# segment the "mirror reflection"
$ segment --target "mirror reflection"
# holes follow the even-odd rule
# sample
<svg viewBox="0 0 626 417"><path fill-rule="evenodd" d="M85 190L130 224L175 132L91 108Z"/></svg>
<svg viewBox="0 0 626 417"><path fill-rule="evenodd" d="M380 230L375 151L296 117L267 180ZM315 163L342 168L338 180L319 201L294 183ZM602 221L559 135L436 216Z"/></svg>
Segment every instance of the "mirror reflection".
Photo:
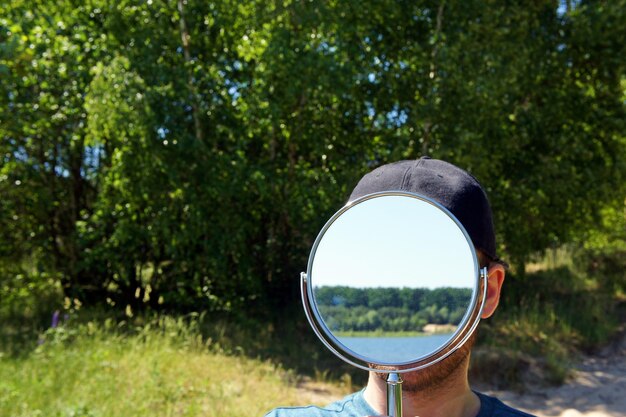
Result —
<svg viewBox="0 0 626 417"><path fill-rule="evenodd" d="M398 364L414 362L439 350L447 344L468 314L476 290L478 270L472 245L461 228L445 211L427 201L404 195L386 196L362 201L347 209L330 224L319 239L310 267L309 277L318 313L328 331L346 348L362 358L378 364Z"/></svg>

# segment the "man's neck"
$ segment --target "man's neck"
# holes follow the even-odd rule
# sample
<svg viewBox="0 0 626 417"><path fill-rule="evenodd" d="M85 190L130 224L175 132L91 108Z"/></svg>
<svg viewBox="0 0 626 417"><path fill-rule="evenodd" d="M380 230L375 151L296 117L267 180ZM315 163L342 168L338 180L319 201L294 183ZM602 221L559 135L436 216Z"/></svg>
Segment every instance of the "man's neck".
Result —
<svg viewBox="0 0 626 417"><path fill-rule="evenodd" d="M467 366L459 366L458 371L448 377L444 383L434 388L423 391L403 391L403 417L475 417L480 409L480 400L476 394L471 391L467 378ZM365 400L380 414L386 414L386 382L380 377L370 372L368 383L364 393Z"/></svg>

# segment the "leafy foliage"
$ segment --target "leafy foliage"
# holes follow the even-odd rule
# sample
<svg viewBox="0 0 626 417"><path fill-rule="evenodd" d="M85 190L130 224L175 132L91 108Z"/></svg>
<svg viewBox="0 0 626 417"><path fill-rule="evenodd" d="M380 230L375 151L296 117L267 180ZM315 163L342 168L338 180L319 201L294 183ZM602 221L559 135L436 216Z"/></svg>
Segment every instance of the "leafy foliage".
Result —
<svg viewBox="0 0 626 417"><path fill-rule="evenodd" d="M337 286L323 286L315 289L315 299L324 320L331 330L343 332L357 331L372 332L378 331L393 332L420 332L426 324L447 324L458 325L465 314L471 298L471 289L449 288L439 288L432 290L421 288L360 288Z"/></svg>
<svg viewBox="0 0 626 417"><path fill-rule="evenodd" d="M607 212L622 213L626 193L625 72L626 3L615 2L542 0L523 4L488 1L361 1L189 2L182 0L135 2L13 0L0 8L0 285L13 287L16 275L27 275L35 287L57 278L64 296L91 304L106 303L130 311L143 308L248 312L279 311L297 302L297 274L304 266L311 243L325 219L344 202L349 190L366 171L383 163L427 154L454 162L474 173L489 190L502 250L520 268L531 254L568 242L601 241L606 229L597 226Z"/></svg>

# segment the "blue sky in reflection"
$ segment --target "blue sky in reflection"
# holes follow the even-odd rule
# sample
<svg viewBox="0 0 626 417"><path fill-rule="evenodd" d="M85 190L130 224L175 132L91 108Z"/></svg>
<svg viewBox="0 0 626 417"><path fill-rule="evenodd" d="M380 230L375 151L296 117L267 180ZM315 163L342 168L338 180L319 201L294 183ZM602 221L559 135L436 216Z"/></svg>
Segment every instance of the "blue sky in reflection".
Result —
<svg viewBox="0 0 626 417"><path fill-rule="evenodd" d="M371 199L351 207L335 220L322 237L316 251L309 278L313 286L337 285L364 288L370 287L423 288L433 289L445 287L472 288L476 285L477 269L473 255L473 247L455 221L439 208L425 201L405 196L385 196Z"/></svg>

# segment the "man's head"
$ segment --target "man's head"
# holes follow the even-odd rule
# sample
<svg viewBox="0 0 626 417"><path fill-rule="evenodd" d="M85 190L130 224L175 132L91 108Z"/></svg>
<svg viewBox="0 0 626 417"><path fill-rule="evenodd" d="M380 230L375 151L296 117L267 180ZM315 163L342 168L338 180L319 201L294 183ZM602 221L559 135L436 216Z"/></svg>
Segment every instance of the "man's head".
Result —
<svg viewBox="0 0 626 417"><path fill-rule="evenodd" d="M424 157L417 160L401 161L382 166L365 175L359 182L348 199L352 201L369 194L387 191L404 191L419 194L438 202L455 216L465 228L476 249L481 266L489 266L487 295L483 310L482 319L492 315L498 304L500 292L505 273L504 267L496 255L496 244L492 213L486 194L478 181L471 174L447 162ZM423 390L429 387L433 388L442 383L451 375L457 372L465 372L474 338L473 334L466 343L446 359L430 367L414 373L405 374L405 390Z"/></svg>
<svg viewBox="0 0 626 417"><path fill-rule="evenodd" d="M454 165L444 161L424 157L417 160L406 160L384 165L365 175L359 182L350 196L350 201L369 194L386 191L402 191L413 192L432 199L450 211L461 223L468 233L475 247L490 260L496 260L496 243L491 209L486 194L477 180L470 174Z"/></svg>

